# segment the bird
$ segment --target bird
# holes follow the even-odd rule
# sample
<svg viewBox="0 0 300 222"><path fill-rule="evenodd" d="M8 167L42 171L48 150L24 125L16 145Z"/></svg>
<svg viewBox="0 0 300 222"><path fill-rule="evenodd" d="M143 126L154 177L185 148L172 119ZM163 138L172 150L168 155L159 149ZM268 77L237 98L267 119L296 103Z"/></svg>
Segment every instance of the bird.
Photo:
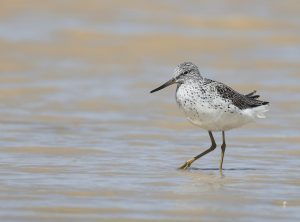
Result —
<svg viewBox="0 0 300 222"><path fill-rule="evenodd" d="M191 167L192 163L198 159L214 150L217 146L213 134L217 132L222 132L221 159L220 158L219 170L223 171L223 163L226 147L225 132L232 129L237 128L261 118L265 118L265 112L269 111L269 102L260 100L257 100L260 96L254 91L247 94L241 94L223 83L202 77L202 76L197 66L191 62L184 62L176 66L172 78L160 86L149 92L153 93L169 86L173 84L177 85L175 94L176 102L185 115L188 121L197 126L208 131L211 142L211 146L203 152L186 161L179 169L185 170Z"/></svg>

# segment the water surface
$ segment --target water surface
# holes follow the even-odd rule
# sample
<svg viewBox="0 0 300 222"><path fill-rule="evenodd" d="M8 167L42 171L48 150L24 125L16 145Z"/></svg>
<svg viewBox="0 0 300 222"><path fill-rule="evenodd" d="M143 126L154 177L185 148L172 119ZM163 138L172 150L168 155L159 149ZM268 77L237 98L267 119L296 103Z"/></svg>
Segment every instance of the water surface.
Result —
<svg viewBox="0 0 300 222"><path fill-rule="evenodd" d="M232 0L215 3L208 1L74 1L70 2L52 1L46 3L32 0L25 3L21 1L4 1L0 10L0 102L0 205L0 218L4 221L233 221L299 221L300 199L299 158L300 102L300 35L299 4L294 1L262 1L241 2ZM176 65L187 60L197 63L203 76L223 82L244 93L257 89L262 97L272 103L267 119L227 133L227 147L223 175L217 169L221 152L219 148L198 161L187 171L177 171L178 167L188 159L209 147L209 138L206 132L188 123L176 106L174 98L174 86L151 95L149 91L170 78ZM217 142L221 144L221 136L216 134Z"/></svg>

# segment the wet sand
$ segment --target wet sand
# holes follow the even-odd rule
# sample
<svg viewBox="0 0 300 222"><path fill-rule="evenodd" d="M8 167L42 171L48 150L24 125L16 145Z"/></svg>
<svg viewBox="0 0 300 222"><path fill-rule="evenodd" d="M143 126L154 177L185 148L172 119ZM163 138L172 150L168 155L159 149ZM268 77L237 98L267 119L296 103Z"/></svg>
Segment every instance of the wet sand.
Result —
<svg viewBox="0 0 300 222"><path fill-rule="evenodd" d="M300 99L300 35L299 4L294 1L271 1L242 3L234 0L220 1L216 5L210 1L187 1L183 2L163 1L101 1L43 2L31 0L27 1L4 1L0 9L0 129L0 215L1 221L217 221L300 221L300 197L299 161ZM244 93L256 89L263 98L271 102L271 110L268 114L268 118L227 133L227 147L223 175L217 170L221 152L219 148L212 153L197 161L189 171L176 170L180 165L209 146L209 138L206 132L188 123L176 105L174 98L174 86L153 95L148 92L170 78L176 65L187 60L198 64L203 76L223 82ZM222 137L216 133L216 138L219 145Z"/></svg>

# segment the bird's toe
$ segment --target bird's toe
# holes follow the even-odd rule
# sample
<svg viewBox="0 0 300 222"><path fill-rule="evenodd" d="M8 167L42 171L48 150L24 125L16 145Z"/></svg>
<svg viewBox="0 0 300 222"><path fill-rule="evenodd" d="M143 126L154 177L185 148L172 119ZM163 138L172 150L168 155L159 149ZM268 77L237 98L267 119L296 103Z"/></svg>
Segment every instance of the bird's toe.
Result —
<svg viewBox="0 0 300 222"><path fill-rule="evenodd" d="M191 161L186 161L184 164L179 167L179 169L184 170L188 169L190 167L192 163Z"/></svg>

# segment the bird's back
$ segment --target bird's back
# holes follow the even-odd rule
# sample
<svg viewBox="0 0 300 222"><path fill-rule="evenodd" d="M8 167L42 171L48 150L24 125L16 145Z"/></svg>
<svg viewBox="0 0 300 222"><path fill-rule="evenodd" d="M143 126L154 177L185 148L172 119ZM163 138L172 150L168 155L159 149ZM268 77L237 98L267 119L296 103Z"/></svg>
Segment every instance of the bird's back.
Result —
<svg viewBox="0 0 300 222"><path fill-rule="evenodd" d="M232 104L239 108L241 110L257 107L269 104L269 102L258 100L259 96L259 95L254 94L257 92L255 91L245 95L241 94L234 90L230 87L224 84L219 82L213 81L213 83L218 95L224 99L229 100L230 100Z"/></svg>

